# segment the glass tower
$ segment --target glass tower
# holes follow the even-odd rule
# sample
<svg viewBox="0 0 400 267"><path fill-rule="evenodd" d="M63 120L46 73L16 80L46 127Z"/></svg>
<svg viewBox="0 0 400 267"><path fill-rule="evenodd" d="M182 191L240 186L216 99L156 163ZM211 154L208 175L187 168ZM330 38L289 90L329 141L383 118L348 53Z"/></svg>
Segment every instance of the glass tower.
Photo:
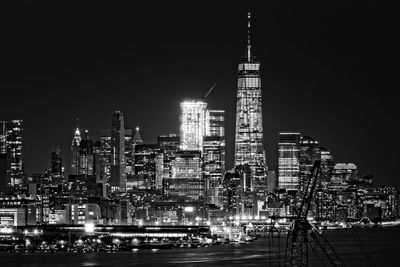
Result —
<svg viewBox="0 0 400 267"><path fill-rule="evenodd" d="M23 120L12 120L10 121L0 121L0 152L3 156L3 164L6 164L6 181L12 186L22 184L23 176L22 148L22 140L23 142L22 133L23 129L22 126Z"/></svg>
<svg viewBox="0 0 400 267"><path fill-rule="evenodd" d="M299 186L300 168L300 145L301 133L286 132L288 133L279 133L279 141L278 148L279 146L278 165L278 185L280 189L293 190L297 190Z"/></svg>
<svg viewBox="0 0 400 267"><path fill-rule="evenodd" d="M238 66L237 100L236 115L235 155L235 166L248 164L251 170L251 175L253 179L264 179L266 171L266 160L263 139L262 106L261 84L260 71L260 63L251 53L250 30L250 12L248 15L248 37L246 55L241 61Z"/></svg>
<svg viewBox="0 0 400 267"><path fill-rule="evenodd" d="M123 113L119 111L115 111L112 121L111 136L111 167L110 171L111 175L111 191L120 191L124 192L126 189L126 182L125 163L126 165L125 156L125 133L124 120Z"/></svg>
<svg viewBox="0 0 400 267"><path fill-rule="evenodd" d="M74 175L78 175L79 173L79 154L80 150L81 134L78 125L77 125L72 142L71 147L71 169L70 174Z"/></svg>
<svg viewBox="0 0 400 267"><path fill-rule="evenodd" d="M185 101L181 103L180 131L181 150L201 151L203 146L203 138L205 134L206 128L206 110L207 104L203 101Z"/></svg>
<svg viewBox="0 0 400 267"><path fill-rule="evenodd" d="M205 188L205 200L206 204L211 204L220 205L222 201L221 200L220 191L222 191L222 182L225 169L225 110L207 110L206 115L206 135L203 141L203 165Z"/></svg>

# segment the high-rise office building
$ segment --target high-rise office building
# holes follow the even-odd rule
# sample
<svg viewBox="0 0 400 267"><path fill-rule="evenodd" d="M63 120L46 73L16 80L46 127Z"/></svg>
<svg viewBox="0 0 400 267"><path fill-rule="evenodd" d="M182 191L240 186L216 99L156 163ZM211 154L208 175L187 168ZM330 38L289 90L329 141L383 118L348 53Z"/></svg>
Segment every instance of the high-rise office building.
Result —
<svg viewBox="0 0 400 267"><path fill-rule="evenodd" d="M132 130L130 129L125 129L124 139L125 145L125 150L124 154L125 160L125 169L126 175L133 175L134 173L134 147L132 135Z"/></svg>
<svg viewBox="0 0 400 267"><path fill-rule="evenodd" d="M8 165L6 149L6 139L7 135L6 122L4 121L0 121L0 193L4 193L8 192L10 184L11 184L10 178L8 174Z"/></svg>
<svg viewBox="0 0 400 267"><path fill-rule="evenodd" d="M194 150L201 151L203 147L203 139L205 134L206 128L206 110L207 104L203 101L185 101L180 104L181 108L180 123L180 132L181 150Z"/></svg>
<svg viewBox="0 0 400 267"><path fill-rule="evenodd" d="M53 147L50 156L50 175L51 181L58 184L59 183L63 181L64 175L63 165L61 149L58 147Z"/></svg>
<svg viewBox="0 0 400 267"><path fill-rule="evenodd" d="M179 151L180 143L180 137L174 134L168 134L170 135L166 135L158 136L157 141L158 146L162 149L163 153L163 179L166 178L170 178L172 177L171 170L171 159L175 157L175 152Z"/></svg>
<svg viewBox="0 0 400 267"><path fill-rule="evenodd" d="M149 186L145 186L150 189L156 189L160 190L162 188L163 164L163 154L161 148L156 144L139 144L135 146L135 164L134 162L135 169L135 178L139 183L141 178L144 181L148 181ZM134 186L140 189L140 186Z"/></svg>
<svg viewBox="0 0 400 267"><path fill-rule="evenodd" d="M301 136L300 133L292 132L279 133L279 141L278 148L279 146L278 159L278 186L280 189L293 190L297 190L299 186L300 163L299 159L300 155L300 140Z"/></svg>
<svg viewBox="0 0 400 267"><path fill-rule="evenodd" d="M126 187L126 172L125 150L125 133L124 120L123 113L119 111L115 111L112 119L111 136L111 191L125 191Z"/></svg>
<svg viewBox="0 0 400 267"><path fill-rule="evenodd" d="M0 154L6 155L7 174L6 177L7 182L12 186L22 184L23 180L23 173L22 150L22 140L23 142L22 133L23 130L22 125L22 120L13 120L9 121L0 121Z"/></svg>
<svg viewBox="0 0 400 267"><path fill-rule="evenodd" d="M206 128L205 135L208 136L213 136L224 137L225 135L225 111L223 110L206 110Z"/></svg>
<svg viewBox="0 0 400 267"><path fill-rule="evenodd" d="M172 159L171 157L171 178L163 180L163 184L164 194L171 197L175 197L193 200L199 200L203 198L204 194L204 182L202 176L201 151L196 150L192 151L187 150L185 151L178 151Z"/></svg>
<svg viewBox="0 0 400 267"><path fill-rule="evenodd" d="M140 130L141 129L137 126L135 130L136 130L135 133L135 135L134 135L132 143L136 145L137 144L143 144L143 141L141 136L139 132Z"/></svg>
<svg viewBox="0 0 400 267"><path fill-rule="evenodd" d="M222 203L220 194L222 190L222 182L225 169L225 112L222 110L207 110L206 115L206 135L203 140L203 163L205 195L204 199L206 204L210 204L221 205Z"/></svg>
<svg viewBox="0 0 400 267"><path fill-rule="evenodd" d="M8 123L5 121L0 121L0 154L6 154L6 149L7 131L7 127Z"/></svg>
<svg viewBox="0 0 400 267"><path fill-rule="evenodd" d="M262 105L260 67L260 63L252 54L252 46L250 40L250 12L248 15L248 32L247 47L245 56L241 61L238 66L237 95L236 118L235 154L235 166L248 164L251 168L252 176L258 183L265 183L266 165L266 161L263 138Z"/></svg>
<svg viewBox="0 0 400 267"><path fill-rule="evenodd" d="M353 163L337 163L334 167L329 185L330 190L342 190L346 189L350 181L357 181L358 179L358 170L357 166Z"/></svg>
<svg viewBox="0 0 400 267"><path fill-rule="evenodd" d="M324 147L320 147L321 167L322 172L323 174L321 178L322 183L323 183L325 187L329 181L333 171L335 164L333 156L330 151L326 148Z"/></svg>
<svg viewBox="0 0 400 267"><path fill-rule="evenodd" d="M98 156L96 159L96 163L97 167L96 168L98 171L97 176L98 174L98 180L103 182L104 183L108 184L110 183L111 167L111 130L107 129L102 129L104 130L100 130L100 144Z"/></svg>
<svg viewBox="0 0 400 267"><path fill-rule="evenodd" d="M268 172L267 179L267 183L268 193L273 193L277 186L277 176L275 172L276 171L270 170Z"/></svg>
<svg viewBox="0 0 400 267"><path fill-rule="evenodd" d="M98 180L108 184L110 184L111 178L111 164L112 160L111 158L112 154L111 137L111 129L102 129L100 132L100 139L97 145L96 150L97 150L95 159L96 165L96 173ZM132 138L132 129L125 129L124 132L124 149L125 171L126 175L134 175L134 146Z"/></svg>
<svg viewBox="0 0 400 267"><path fill-rule="evenodd" d="M95 171L95 165L94 146L93 139L92 141L89 137L88 130L85 130L82 140L80 141L79 152L79 165L78 174L81 175L94 175Z"/></svg>
<svg viewBox="0 0 400 267"><path fill-rule="evenodd" d="M73 175L78 175L79 173L79 155L80 149L81 135L78 125L75 131L71 146L71 167L70 174Z"/></svg>
<svg viewBox="0 0 400 267"><path fill-rule="evenodd" d="M9 176L8 178L7 171L7 155L4 153L0 153L0 194L3 193L7 193L9 189L10 183Z"/></svg>
<svg viewBox="0 0 400 267"><path fill-rule="evenodd" d="M51 174L57 175L61 175L63 172L62 160L62 156L61 149L58 147L56 147L52 149L51 154L51 167L50 165Z"/></svg>
<svg viewBox="0 0 400 267"><path fill-rule="evenodd" d="M310 174L315 161L321 159L321 156L320 149L318 141L314 140L314 139L307 135L306 135L302 137L301 136L300 145L300 159L299 157L300 166L299 171L300 169L300 179L299 181L300 187L303 187L305 182L308 178Z"/></svg>

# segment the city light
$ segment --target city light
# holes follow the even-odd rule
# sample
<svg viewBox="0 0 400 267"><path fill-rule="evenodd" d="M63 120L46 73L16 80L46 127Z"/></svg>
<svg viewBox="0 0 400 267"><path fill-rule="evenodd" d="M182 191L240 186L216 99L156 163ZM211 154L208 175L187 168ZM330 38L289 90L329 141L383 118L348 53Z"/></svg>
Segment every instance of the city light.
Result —
<svg viewBox="0 0 400 267"><path fill-rule="evenodd" d="M318 99L319 94L302 87L284 91L285 97L273 99L277 94L267 96L268 102L280 101L280 110L266 105L264 92L272 92L277 89L262 88L262 77L272 76L262 70L270 71L275 66L262 67L262 61L256 58L249 12L247 23L247 42L229 79L235 82L229 91L224 84L215 99L207 98L213 90L221 74L215 73L215 62L209 62L214 69L201 74L213 75L187 84L187 72L175 74L173 79L137 75L137 70L132 77L150 79L148 85L133 91L157 92L151 88L153 78L175 82L164 88L179 87L186 95L198 95L195 99L180 101L186 96L166 89L148 98L139 94L133 97L118 89L118 85L106 84L108 91L89 95L78 90L74 100L85 100L87 108L73 109L78 103L61 101L51 92L39 92L27 105L13 90L19 86L5 86L4 92L14 92L17 97L5 97L2 103L24 108L32 106L39 100L46 103L52 118L16 113L31 120L25 124L17 118L8 120L9 112L3 112L8 119L0 122L0 249L28 253L65 251L76 253L131 251L141 251L133 261L144 258L141 252L145 249L161 256L160 248L200 248L220 254L222 244L236 252L254 241L254 253L260 250L255 247L262 243L270 258L278 251L286 254L284 267L313 258L304 255L309 244L313 244L334 263L341 263L329 242L322 234L326 230L351 229L366 261L370 257L356 233L356 229L370 227L374 230L400 224L400 189L393 186L378 186L386 177L366 175L365 162L343 162L343 153L334 154L334 144L341 141L354 127L332 124L353 115L348 108L334 120L322 116L340 97L329 100L334 91L321 86L324 98ZM106 97L119 94L119 99L127 98L136 109L126 110L130 122L139 122L143 129L129 123L121 110L114 110L105 116L95 108L127 107L110 99L98 100L99 96ZM299 114L289 112L294 106L291 100L296 100L297 110L314 109L305 120L315 120L314 127L328 122L338 128L332 132L333 127L318 131L299 121L293 124ZM376 148L366 141L367 146L351 146L355 155L363 153L367 156L393 160L394 148L382 145L386 153L376 153ZM79 115L84 110L91 110L91 114L102 114L101 118L90 118L89 114L82 114L84 125L72 125L75 118L66 117L65 107ZM292 130L279 133L273 124L281 121L269 118L280 118L293 120L280 124ZM46 161L25 162L29 156L45 154ZM272 241L274 236L285 237L286 248ZM214 84L201 98L202 86L209 82ZM31 146L23 142L36 142L41 151L30 151ZM67 132L60 134L47 130L55 127ZM308 101L297 101L300 95L309 97ZM172 251L171 255L178 259L181 252ZM305 34L319 38L327 34ZM165 130L159 137L154 129ZM325 131L333 136L327 138L321 134ZM329 149L321 142L329 139ZM194 254L190 257L198 261L202 259ZM304 132L321 135L313 138ZM30 135L36 130L37 141ZM57 136L69 138L64 140L55 140ZM95 131L83 130L87 125ZM383 137L386 133L375 127ZM90 87L83 83L75 87ZM376 110L368 105L364 110ZM365 147L370 149L372 153L365 153ZM269 133L266 137L263 129L268 129ZM140 58L136 63L142 67ZM332 134L341 133L340 138ZM50 78L42 81L54 81Z"/></svg>
<svg viewBox="0 0 400 267"><path fill-rule="evenodd" d="M93 233L95 229L95 225L92 223L86 223L85 226L85 232L88 233Z"/></svg>
<svg viewBox="0 0 400 267"><path fill-rule="evenodd" d="M6 234L10 234L13 233L13 229L8 227L2 227L4 228L0 228L0 233Z"/></svg>
<svg viewBox="0 0 400 267"><path fill-rule="evenodd" d="M184 210L186 212L194 212L194 207L185 207Z"/></svg>

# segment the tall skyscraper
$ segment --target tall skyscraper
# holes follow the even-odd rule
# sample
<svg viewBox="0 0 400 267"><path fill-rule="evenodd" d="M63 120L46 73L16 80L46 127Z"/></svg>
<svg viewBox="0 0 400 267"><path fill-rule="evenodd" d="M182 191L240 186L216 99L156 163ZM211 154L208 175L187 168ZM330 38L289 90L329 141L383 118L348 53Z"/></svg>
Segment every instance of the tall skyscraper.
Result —
<svg viewBox="0 0 400 267"><path fill-rule="evenodd" d="M278 186L280 189L293 190L297 190L299 186L300 160L299 162L300 154L300 140L301 136L300 133L290 132L284 133L279 133L279 141L278 148L279 146L278 163Z"/></svg>
<svg viewBox="0 0 400 267"><path fill-rule="evenodd" d="M357 166L353 163L337 163L334 167L329 185L329 189L331 190L338 191L346 189L350 181L357 181L358 179L358 170Z"/></svg>
<svg viewBox="0 0 400 267"><path fill-rule="evenodd" d="M252 54L250 36L250 12L248 15L248 34L246 54L239 64L238 69L237 97L236 116L235 156L235 166L248 164L250 166L252 179L254 179L258 182L265 183L264 179L266 172L266 160L263 139L262 104L260 69L260 63Z"/></svg>
<svg viewBox="0 0 400 267"><path fill-rule="evenodd" d="M99 151L98 158L96 158L96 164L99 166L95 167L99 170L97 174L98 176L98 180L104 183L110 183L111 167L111 130L107 129L100 130L100 146Z"/></svg>
<svg viewBox="0 0 400 267"><path fill-rule="evenodd" d="M88 130L85 130L83 137L80 143L79 158L79 169L78 174L83 175L93 175L95 172L95 164L94 149L93 151L94 146L93 139L92 141L89 137Z"/></svg>
<svg viewBox="0 0 400 267"><path fill-rule="evenodd" d="M300 178L299 183L302 188L307 180L315 161L321 159L321 155L319 146L318 141L314 140L314 139L307 135L306 135L301 138L300 143Z"/></svg>
<svg viewBox="0 0 400 267"><path fill-rule="evenodd" d="M323 175L322 178L322 183L326 185L330 180L335 164L333 156L330 151L326 148L324 147L320 147L321 161L321 167Z"/></svg>
<svg viewBox="0 0 400 267"><path fill-rule="evenodd" d="M143 144L143 141L141 136L139 132L140 128L137 126L135 130L136 130L135 134L133 138L133 144Z"/></svg>
<svg viewBox="0 0 400 267"><path fill-rule="evenodd" d="M221 110L207 110L206 115L206 135L203 141L203 167L205 183L205 203L210 204L221 205L222 203L220 197L222 197L222 182L225 169L225 111Z"/></svg>
<svg viewBox="0 0 400 267"><path fill-rule="evenodd" d="M79 173L79 154L80 150L81 134L78 125L77 125L72 142L71 147L71 169L70 174L74 175L78 175Z"/></svg>
<svg viewBox="0 0 400 267"><path fill-rule="evenodd" d="M8 178L7 171L7 155L4 153L0 153L0 196L2 192L3 193L7 193L9 189L10 183L9 176Z"/></svg>
<svg viewBox="0 0 400 267"><path fill-rule="evenodd" d="M192 150L201 151L203 147L203 139L205 134L206 128L206 110L207 104L203 101L185 101L180 104L181 108L180 125L181 150Z"/></svg>
<svg viewBox="0 0 400 267"><path fill-rule="evenodd" d="M50 159L50 172L51 180L55 182L53 183L57 183L61 182L64 177L63 174L64 174L63 167L62 155L61 151L59 147L54 147L51 152Z"/></svg>
<svg viewBox="0 0 400 267"><path fill-rule="evenodd" d="M7 122L5 121L0 121L0 154L6 154L6 147L7 129Z"/></svg>
<svg viewBox="0 0 400 267"><path fill-rule="evenodd" d="M97 143L98 147L96 147L97 152L95 160L96 164L96 173L98 180L107 184L110 185L111 177L112 148L112 137L111 139L112 131L109 129L101 129L100 132L100 139ZM134 153L133 151L134 147L132 139L132 129L124 129L124 151L125 171L126 175L133 175L134 171Z"/></svg>
<svg viewBox="0 0 400 267"><path fill-rule="evenodd" d="M179 151L180 143L180 137L174 134L168 134L170 135L166 135L158 136L157 141L158 145L163 151L163 179L166 178L170 178L172 177L171 168L171 159L175 157L175 152Z"/></svg>
<svg viewBox="0 0 400 267"><path fill-rule="evenodd" d="M163 161L163 156L162 149L156 144L139 144L135 146L135 164L134 162L136 179L139 181L141 175L144 181L149 181L149 188L154 189L162 189ZM137 188L141 188L138 185Z"/></svg>
<svg viewBox="0 0 400 267"><path fill-rule="evenodd" d="M134 148L132 136L132 130L130 129L125 129L124 139L125 141L125 150L124 154L125 160L125 169L126 175L133 175L134 173L134 152L133 148Z"/></svg>
<svg viewBox="0 0 400 267"><path fill-rule="evenodd" d="M112 191L125 191L126 187L125 150L125 135L124 118L122 112L116 110L112 118L111 137L111 187Z"/></svg>
<svg viewBox="0 0 400 267"><path fill-rule="evenodd" d="M23 173L22 150L22 140L23 142L22 133L23 130L22 125L23 120L13 120L9 121L0 121L0 154L6 155L7 174L6 176L7 182L12 186L22 184L23 180Z"/></svg>

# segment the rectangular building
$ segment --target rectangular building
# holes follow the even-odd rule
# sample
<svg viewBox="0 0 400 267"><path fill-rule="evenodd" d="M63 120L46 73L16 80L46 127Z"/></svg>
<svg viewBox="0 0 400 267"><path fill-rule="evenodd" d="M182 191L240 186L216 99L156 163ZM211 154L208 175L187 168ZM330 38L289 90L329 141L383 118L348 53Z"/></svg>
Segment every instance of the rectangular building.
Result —
<svg viewBox="0 0 400 267"><path fill-rule="evenodd" d="M300 164L299 160L300 144L300 140L301 136L300 133L294 132L279 133L279 142L278 146L279 151L278 156L278 186L280 189L293 190L297 190L299 186L299 178Z"/></svg>

